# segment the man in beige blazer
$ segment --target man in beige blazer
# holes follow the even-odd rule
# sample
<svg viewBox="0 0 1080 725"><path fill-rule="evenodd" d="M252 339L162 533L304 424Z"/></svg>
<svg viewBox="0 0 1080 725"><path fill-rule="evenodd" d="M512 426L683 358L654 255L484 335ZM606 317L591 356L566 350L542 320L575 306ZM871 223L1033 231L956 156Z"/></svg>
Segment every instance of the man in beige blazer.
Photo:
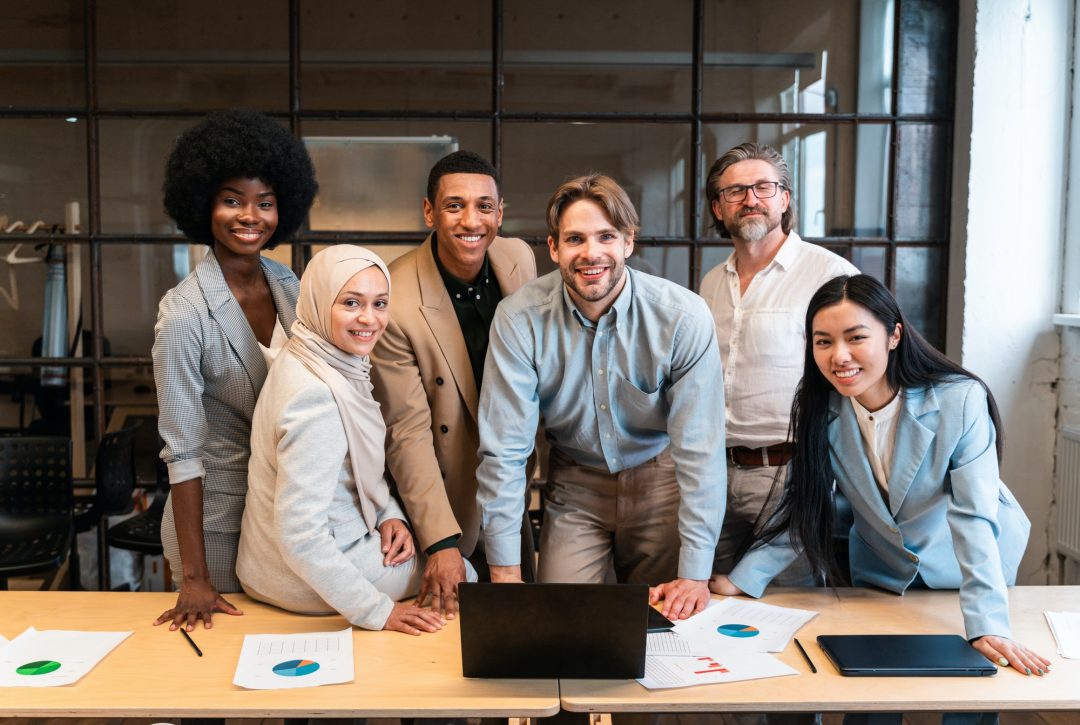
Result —
<svg viewBox="0 0 1080 725"><path fill-rule="evenodd" d="M428 554L418 601L432 594L432 606L451 616L457 612L456 583L466 580L463 557L470 557L483 579L487 570L482 551L476 551L481 526L476 500L479 435L477 409L490 326L497 303L536 276L535 256L523 240L497 237L504 210L497 172L489 162L475 153L460 150L443 158L431 169L423 208L426 225L433 230L422 245L391 263L391 320L372 354L374 395L381 404L387 427L387 465L412 523L419 546Z"/></svg>

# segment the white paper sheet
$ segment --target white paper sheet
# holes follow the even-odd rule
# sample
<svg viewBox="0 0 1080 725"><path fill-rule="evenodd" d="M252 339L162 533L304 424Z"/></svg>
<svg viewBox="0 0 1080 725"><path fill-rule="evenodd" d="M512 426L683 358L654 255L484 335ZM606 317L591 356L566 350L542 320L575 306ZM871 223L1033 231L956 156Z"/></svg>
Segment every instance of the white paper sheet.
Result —
<svg viewBox="0 0 1080 725"><path fill-rule="evenodd" d="M269 634L245 636L233 681L235 685L249 689L289 689L351 682L354 678L354 668L352 628L343 631L294 634Z"/></svg>
<svg viewBox="0 0 1080 725"><path fill-rule="evenodd" d="M132 632L96 632L53 630L38 631L31 626L0 649L0 686L18 686L41 687L68 685L76 682L89 672L112 650L127 638Z"/></svg>
<svg viewBox="0 0 1080 725"><path fill-rule="evenodd" d="M725 652L733 648L743 651L768 652L780 652L785 649L793 636L802 626L817 614L812 611L780 607L759 602L729 598L719 601L714 601L702 612L688 619L677 622L673 631L691 642L693 646L702 646L707 653Z"/></svg>
<svg viewBox="0 0 1080 725"><path fill-rule="evenodd" d="M652 633L647 634L646 656L697 656L707 654L701 647L692 647L690 641L669 630L668 632Z"/></svg>
<svg viewBox="0 0 1080 725"><path fill-rule="evenodd" d="M1080 612L1058 612L1044 611L1045 615L1058 647L1058 653L1065 658L1080 659Z"/></svg>
<svg viewBox="0 0 1080 725"><path fill-rule="evenodd" d="M0 649L4 649L2 648L7 645L9 641L7 638L2 635L0 635Z"/></svg>
<svg viewBox="0 0 1080 725"><path fill-rule="evenodd" d="M723 657L715 656L687 657L646 656L645 676L637 681L648 689L665 689L799 674L798 672L771 655L748 651L734 651Z"/></svg>

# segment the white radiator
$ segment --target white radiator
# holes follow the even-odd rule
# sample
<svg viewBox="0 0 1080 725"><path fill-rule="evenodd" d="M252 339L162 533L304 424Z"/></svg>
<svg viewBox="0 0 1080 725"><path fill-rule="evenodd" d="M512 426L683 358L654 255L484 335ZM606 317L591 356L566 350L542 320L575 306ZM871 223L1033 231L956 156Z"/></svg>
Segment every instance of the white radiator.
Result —
<svg viewBox="0 0 1080 725"><path fill-rule="evenodd" d="M1060 487L1057 499L1058 518L1056 550L1059 557L1069 558L1080 564L1080 427L1065 426L1062 431L1062 443L1059 457Z"/></svg>

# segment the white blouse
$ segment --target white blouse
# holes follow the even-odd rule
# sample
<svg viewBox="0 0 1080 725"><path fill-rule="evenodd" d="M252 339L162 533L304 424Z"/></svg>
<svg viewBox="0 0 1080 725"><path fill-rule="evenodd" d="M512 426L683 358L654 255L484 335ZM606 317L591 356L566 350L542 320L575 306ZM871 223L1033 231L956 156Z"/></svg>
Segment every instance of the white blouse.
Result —
<svg viewBox="0 0 1080 725"><path fill-rule="evenodd" d="M857 419L873 474L883 493L888 494L888 476L892 464L895 439L897 414L900 408L901 395L899 392L887 405L877 411L871 412L861 405L854 397L850 398Z"/></svg>
<svg viewBox="0 0 1080 725"><path fill-rule="evenodd" d="M259 341L259 346L265 360L268 370L285 344L288 340L286 333L280 322L280 318L275 315L275 326L269 347L263 345Z"/></svg>

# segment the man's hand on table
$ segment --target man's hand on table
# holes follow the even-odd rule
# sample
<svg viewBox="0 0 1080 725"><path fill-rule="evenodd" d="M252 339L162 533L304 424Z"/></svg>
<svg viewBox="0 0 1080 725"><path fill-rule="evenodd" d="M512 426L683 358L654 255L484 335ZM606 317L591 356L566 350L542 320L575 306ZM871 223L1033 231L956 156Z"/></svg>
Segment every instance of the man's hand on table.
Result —
<svg viewBox="0 0 1080 725"><path fill-rule="evenodd" d="M663 600L664 604L661 613L673 621L687 618L703 610L710 599L710 593L707 580L697 580L678 578L672 581L650 588L649 604L655 604Z"/></svg>

